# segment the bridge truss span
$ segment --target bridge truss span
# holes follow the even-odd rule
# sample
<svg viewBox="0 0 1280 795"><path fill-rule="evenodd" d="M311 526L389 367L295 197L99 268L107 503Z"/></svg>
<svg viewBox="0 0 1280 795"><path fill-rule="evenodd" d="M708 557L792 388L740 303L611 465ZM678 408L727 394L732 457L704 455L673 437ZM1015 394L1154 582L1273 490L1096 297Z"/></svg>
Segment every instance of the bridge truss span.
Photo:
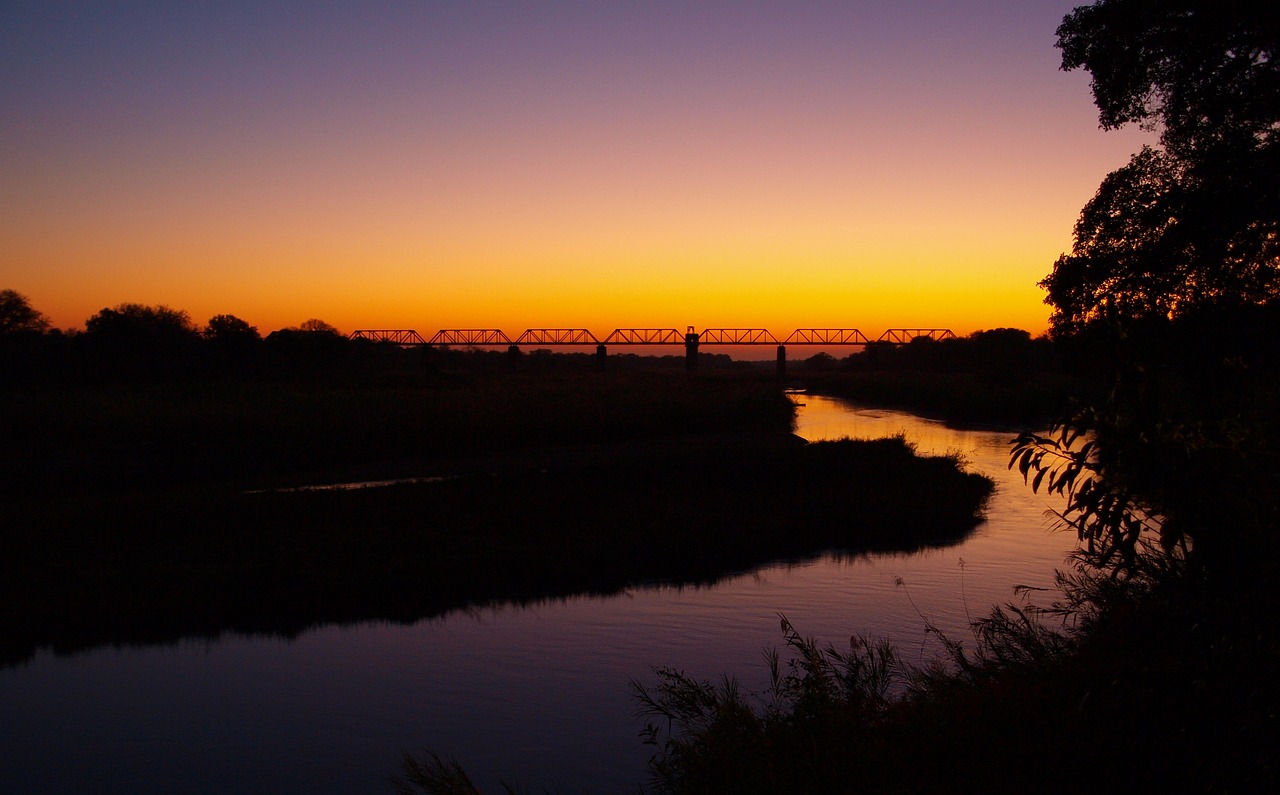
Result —
<svg viewBox="0 0 1280 795"><path fill-rule="evenodd" d="M871 341L858 329L837 328L825 328L823 329L796 329L783 341L783 345L864 345Z"/></svg>
<svg viewBox="0 0 1280 795"><path fill-rule="evenodd" d="M686 341L686 335L675 329L665 328L619 328L610 333L603 342L607 345L612 344L639 345L683 345Z"/></svg>
<svg viewBox="0 0 1280 795"><path fill-rule="evenodd" d="M500 329L444 329L437 332L431 339L429 344L434 345L458 346L513 345L512 340Z"/></svg>
<svg viewBox="0 0 1280 795"><path fill-rule="evenodd" d="M952 330L945 328L890 328L873 340L856 328L797 328L782 341L765 328L708 328L697 332L691 325L685 333L673 328L616 328L602 340L586 328L547 328L527 329L514 340L501 330L492 328L442 329L427 340L414 329L356 329L348 338L405 346L462 346L467 347L539 345L550 346L672 345L696 346L700 344L745 346L762 345L861 346L871 344L907 344L920 339L939 341L959 338Z"/></svg>
<svg viewBox="0 0 1280 795"><path fill-rule="evenodd" d="M702 344L745 345L776 345L780 344L776 337L766 329L760 328L718 328L716 329L703 329L699 334L698 341Z"/></svg>
<svg viewBox="0 0 1280 795"><path fill-rule="evenodd" d="M423 345L428 344L415 329L358 329L353 331L349 338L353 340L367 340L398 345Z"/></svg>
<svg viewBox="0 0 1280 795"><path fill-rule="evenodd" d="M599 341L592 332L586 329L527 329L515 341L515 345L600 345Z"/></svg>
<svg viewBox="0 0 1280 795"><path fill-rule="evenodd" d="M876 341L884 343L902 344L909 343L917 339L929 339L937 341L949 339L956 339L957 337L950 329L940 328L910 328L887 329Z"/></svg>

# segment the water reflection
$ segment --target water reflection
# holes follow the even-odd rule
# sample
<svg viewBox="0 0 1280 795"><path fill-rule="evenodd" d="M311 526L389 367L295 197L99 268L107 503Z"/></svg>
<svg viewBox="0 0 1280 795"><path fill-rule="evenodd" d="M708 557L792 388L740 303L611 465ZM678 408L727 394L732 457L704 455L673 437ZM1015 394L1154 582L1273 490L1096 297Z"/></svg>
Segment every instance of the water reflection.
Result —
<svg viewBox="0 0 1280 795"><path fill-rule="evenodd" d="M457 756L487 790L500 778L566 791L619 792L642 780L649 750L639 743L626 681L647 678L653 665L669 665L698 676L738 675L749 688L764 686L763 648L779 644L778 613L785 614L804 634L839 643L852 632L893 637L908 658L930 655L923 617L952 634L963 635L969 617L1011 597L1014 584L1048 585L1072 545L1070 536L1049 533L1045 502L1006 469L1008 433L953 430L905 413L856 409L822 397L806 394L797 431L808 438L905 434L924 452L957 452L1000 484L985 523L960 545L941 550L771 566L706 587L634 589L608 598L574 597L522 608L456 612L409 626L369 624L313 630L292 641L240 637L146 649L107 649L63 659L43 652L24 667L0 671L0 778L11 791L262 791L383 792L402 752L428 745Z"/></svg>

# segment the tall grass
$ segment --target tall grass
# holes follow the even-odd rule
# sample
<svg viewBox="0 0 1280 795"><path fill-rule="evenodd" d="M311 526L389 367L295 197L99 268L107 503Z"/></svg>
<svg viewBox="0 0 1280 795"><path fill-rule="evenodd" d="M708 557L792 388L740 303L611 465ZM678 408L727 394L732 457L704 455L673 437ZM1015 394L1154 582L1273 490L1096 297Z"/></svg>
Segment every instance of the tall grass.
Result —
<svg viewBox="0 0 1280 795"><path fill-rule="evenodd" d="M1065 598L1040 610L1026 604L1000 606L975 623L973 645L945 638L945 656L921 666L905 665L889 646L854 637L847 651L819 647L782 621L789 666L780 674L776 655L770 658L771 684L763 695L744 694L733 680L697 681L666 668L655 671L656 684L632 684L654 748L650 790L657 793L1052 792L1106 791L1247 792L1271 790L1280 774L1275 760L1280 638L1270 617L1276 601L1245 583L1207 585L1173 565L1155 564L1124 579L1082 567L1059 575Z"/></svg>

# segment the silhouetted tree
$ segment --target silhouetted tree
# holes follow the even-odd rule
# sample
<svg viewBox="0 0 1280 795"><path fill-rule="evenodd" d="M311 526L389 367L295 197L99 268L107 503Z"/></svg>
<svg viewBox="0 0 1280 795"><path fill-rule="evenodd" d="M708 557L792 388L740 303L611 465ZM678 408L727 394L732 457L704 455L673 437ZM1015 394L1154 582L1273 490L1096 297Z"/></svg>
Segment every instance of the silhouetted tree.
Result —
<svg viewBox="0 0 1280 795"><path fill-rule="evenodd" d="M233 315L227 314L219 314L211 318L202 332L205 339L223 341L260 341L261 337L256 327Z"/></svg>
<svg viewBox="0 0 1280 795"><path fill-rule="evenodd" d="M124 303L112 308L105 308L86 320L86 332L78 338L89 358L88 365L102 374L119 376L182 375L192 372L197 363L197 354L200 337L187 312L162 305L151 306L134 303Z"/></svg>
<svg viewBox="0 0 1280 795"><path fill-rule="evenodd" d="M1034 486L1064 493L1071 499L1064 515L1100 564L1128 572L1143 563L1144 551L1183 559L1202 570L1230 568L1244 582L1242 563L1274 560L1280 501L1280 468L1276 464L1280 314L1280 32L1280 13L1229 0L1103 0L1068 14L1058 31L1063 69L1087 68L1104 129L1135 123L1159 132L1159 146L1143 148L1125 167L1109 175L1081 215L1072 254L1062 256L1045 282L1055 335L1071 344L1075 361L1088 363L1098 391L1050 437L1023 436L1013 459Z"/></svg>
<svg viewBox="0 0 1280 795"><path fill-rule="evenodd" d="M300 331L311 333L321 333L335 335L340 335L339 329L330 324L320 319L312 318L302 322L297 328Z"/></svg>
<svg viewBox="0 0 1280 795"><path fill-rule="evenodd" d="M185 311L173 309L164 305L149 306L135 303L122 303L113 309L105 308L86 320L86 332L90 334L135 339L189 338L195 335L196 329L189 316Z"/></svg>
<svg viewBox="0 0 1280 795"><path fill-rule="evenodd" d="M219 314L211 318L201 334L205 341L206 357L209 372L220 376L245 375L255 370L258 364L258 354L262 345L262 339L256 327L233 315Z"/></svg>
<svg viewBox="0 0 1280 795"><path fill-rule="evenodd" d="M11 289L0 290L0 336L11 334L29 332L42 332L50 328L50 322L43 314L33 308L26 296Z"/></svg>
<svg viewBox="0 0 1280 795"><path fill-rule="evenodd" d="M334 377L346 374L351 363L352 343L333 326L324 321L313 318L305 321L298 326L278 330L267 335L264 346L270 361L270 368L277 374L307 377Z"/></svg>
<svg viewBox="0 0 1280 795"><path fill-rule="evenodd" d="M836 369L839 365L838 359L826 352L819 352L805 359L805 368L809 370L818 371L828 371Z"/></svg>
<svg viewBox="0 0 1280 795"><path fill-rule="evenodd" d="M1054 310L1052 322L1056 334L1073 334L1094 320L1177 316L1196 307L1259 304L1280 296L1280 60L1280 14L1243 3L1214 0L1104 0L1069 13L1058 30L1063 70L1087 68L1104 130L1134 123L1159 132L1159 146L1144 148L1126 166L1110 174L1079 217L1072 252L1062 256L1042 285Z"/></svg>
<svg viewBox="0 0 1280 795"><path fill-rule="evenodd" d="M45 316L31 306L26 296L11 289L0 290L0 385L13 384L39 374L52 374L65 368L66 340L60 332L49 332L50 322Z"/></svg>

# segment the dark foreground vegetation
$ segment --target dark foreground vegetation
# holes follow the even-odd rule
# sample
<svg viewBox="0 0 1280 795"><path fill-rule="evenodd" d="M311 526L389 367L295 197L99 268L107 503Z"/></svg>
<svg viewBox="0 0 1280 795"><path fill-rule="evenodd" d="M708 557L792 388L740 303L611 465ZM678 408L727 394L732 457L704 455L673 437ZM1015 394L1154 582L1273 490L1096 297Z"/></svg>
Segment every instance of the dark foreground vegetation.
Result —
<svg viewBox="0 0 1280 795"><path fill-rule="evenodd" d="M703 583L771 561L810 556L826 550L909 549L956 542L975 525L991 482L959 472L949 459L918 459L900 440L814 444L752 436L562 450L563 459L516 456L501 471L460 475L447 480L354 490L247 493L205 486L80 493L53 501L11 495L21 521L6 533L0 571L4 661L18 661L44 645L64 652L97 644L155 642L227 630L291 634L321 623L374 619L412 621L450 609L500 600L524 601L581 593L609 593L647 582Z"/></svg>

